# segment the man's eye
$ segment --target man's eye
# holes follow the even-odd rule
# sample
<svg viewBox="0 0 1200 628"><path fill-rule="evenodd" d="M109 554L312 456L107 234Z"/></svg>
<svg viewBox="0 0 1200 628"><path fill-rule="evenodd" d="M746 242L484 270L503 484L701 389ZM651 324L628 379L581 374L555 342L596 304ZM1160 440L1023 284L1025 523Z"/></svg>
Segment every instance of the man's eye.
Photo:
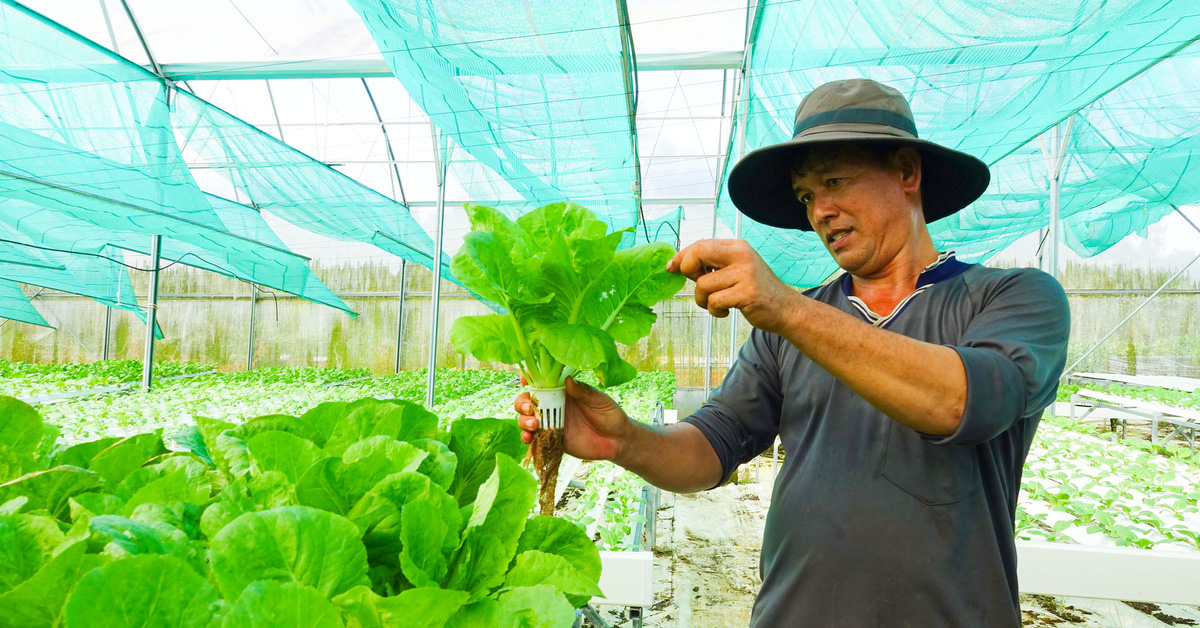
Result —
<svg viewBox="0 0 1200 628"><path fill-rule="evenodd" d="M810 205L813 197L812 194L802 194L799 198L800 202L805 205Z"/></svg>
<svg viewBox="0 0 1200 628"><path fill-rule="evenodd" d="M843 178L830 178L826 180L826 186L831 188L839 186L844 180Z"/></svg>

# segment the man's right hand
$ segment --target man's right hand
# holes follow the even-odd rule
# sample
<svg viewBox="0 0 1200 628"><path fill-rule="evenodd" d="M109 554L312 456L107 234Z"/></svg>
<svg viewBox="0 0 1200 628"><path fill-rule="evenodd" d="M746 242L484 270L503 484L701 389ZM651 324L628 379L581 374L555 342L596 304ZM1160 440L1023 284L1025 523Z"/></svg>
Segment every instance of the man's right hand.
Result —
<svg viewBox="0 0 1200 628"><path fill-rule="evenodd" d="M586 460L613 460L618 457L633 428L632 421L612 398L590 386L568 377L566 381L566 401L564 423L565 453ZM522 441L530 444L533 434L539 427L528 392L524 392L515 399L514 408L520 416L517 424L522 428Z"/></svg>

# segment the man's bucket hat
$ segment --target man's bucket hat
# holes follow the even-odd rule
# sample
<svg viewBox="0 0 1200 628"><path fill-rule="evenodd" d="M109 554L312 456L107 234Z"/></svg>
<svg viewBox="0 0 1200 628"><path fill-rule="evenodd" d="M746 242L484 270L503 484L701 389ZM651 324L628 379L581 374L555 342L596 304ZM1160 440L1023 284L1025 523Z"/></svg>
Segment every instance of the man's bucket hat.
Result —
<svg viewBox="0 0 1200 628"><path fill-rule="evenodd" d="M812 231L804 206L793 193L790 171L793 164L809 150L820 146L848 142L881 145L910 146L918 150L922 158L922 198L926 224L948 216L974 202L987 188L991 177L987 165L975 157L918 138L915 122L907 101L897 90L868 79L852 79L826 83L816 88L801 101L795 117L794 137L790 141L749 152L735 166L729 175L728 192L737 208L752 219L770 226Z"/></svg>

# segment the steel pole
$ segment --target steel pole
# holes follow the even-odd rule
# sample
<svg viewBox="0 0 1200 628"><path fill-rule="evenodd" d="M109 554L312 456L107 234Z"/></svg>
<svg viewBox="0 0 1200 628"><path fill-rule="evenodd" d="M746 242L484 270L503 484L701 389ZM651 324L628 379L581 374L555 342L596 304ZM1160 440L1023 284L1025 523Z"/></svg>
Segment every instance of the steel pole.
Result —
<svg viewBox="0 0 1200 628"><path fill-rule="evenodd" d="M1059 261L1058 252L1060 213L1060 197L1059 174L1058 169L1052 167L1050 174L1050 183L1049 196L1050 212L1046 248L1048 267L1047 272L1058 280ZM1052 135L1051 144L1052 150L1056 151L1051 159L1057 160L1058 140L1058 133L1060 126L1055 125Z"/></svg>
<svg viewBox="0 0 1200 628"><path fill-rule="evenodd" d="M402 344L404 324L404 312L406 269L406 261L402 260L400 272L400 290L397 323L397 335L395 357L395 373L399 373L402 365Z"/></svg>
<svg viewBox="0 0 1200 628"><path fill-rule="evenodd" d="M151 276L149 298L146 320L147 326L143 364L142 385L143 390L150 390L152 385L152 371L155 339L156 317L158 306L159 270L161 259L161 235L154 235L152 239L151 258Z"/></svg>
<svg viewBox="0 0 1200 628"><path fill-rule="evenodd" d="M427 383L426 408L433 408L435 400L436 369L438 348L438 327L440 310L441 282L440 272L444 231L444 217L445 183L447 160L440 164L438 183L439 185L436 233L433 262L430 341Z"/></svg>
<svg viewBox="0 0 1200 628"><path fill-rule="evenodd" d="M249 327L246 366L247 371L252 370L255 344L256 312L257 286L251 283L250 308Z"/></svg>
<svg viewBox="0 0 1200 628"><path fill-rule="evenodd" d="M109 351L111 335L111 324L112 308L107 306L106 305L104 328L102 338L101 360L109 360Z"/></svg>

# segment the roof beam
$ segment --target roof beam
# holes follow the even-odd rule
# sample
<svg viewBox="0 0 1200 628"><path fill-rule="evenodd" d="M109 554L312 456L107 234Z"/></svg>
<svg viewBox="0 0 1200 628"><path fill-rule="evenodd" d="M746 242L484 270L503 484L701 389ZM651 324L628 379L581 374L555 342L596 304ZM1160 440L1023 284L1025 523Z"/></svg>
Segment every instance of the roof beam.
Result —
<svg viewBox="0 0 1200 628"><path fill-rule="evenodd" d="M197 80L323 79L328 78L361 78L392 77L391 70L382 58L366 59L321 59L281 61L277 60L159 64L163 76L174 81ZM716 52L644 54L637 55L638 71L656 71L734 69L742 67L743 50ZM146 68L153 72L155 68Z"/></svg>

